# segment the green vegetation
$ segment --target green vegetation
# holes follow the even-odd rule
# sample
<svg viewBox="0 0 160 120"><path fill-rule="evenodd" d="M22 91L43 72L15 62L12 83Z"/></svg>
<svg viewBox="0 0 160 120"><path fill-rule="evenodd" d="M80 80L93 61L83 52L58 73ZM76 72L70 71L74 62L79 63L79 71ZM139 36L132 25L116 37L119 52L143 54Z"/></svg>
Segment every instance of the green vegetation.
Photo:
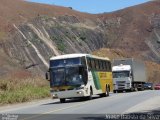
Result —
<svg viewBox="0 0 160 120"><path fill-rule="evenodd" d="M40 43L41 42L39 38L36 34L33 34L33 37L31 38L31 42Z"/></svg>
<svg viewBox="0 0 160 120"><path fill-rule="evenodd" d="M2 40L6 35L6 33L1 31L0 32L0 40Z"/></svg>
<svg viewBox="0 0 160 120"><path fill-rule="evenodd" d="M80 39L83 41L87 40L86 39L86 37L84 36L80 36Z"/></svg>
<svg viewBox="0 0 160 120"><path fill-rule="evenodd" d="M15 79L11 80L11 79L0 80L0 105L4 104L8 104L24 102L30 101L34 99L38 99L48 97L50 96L49 90L49 86L47 82L44 80L37 78L27 78L25 79Z"/></svg>
<svg viewBox="0 0 160 120"><path fill-rule="evenodd" d="M86 42L87 38L86 39L86 34L82 31L81 31L78 36L79 38L80 39L85 42Z"/></svg>
<svg viewBox="0 0 160 120"><path fill-rule="evenodd" d="M51 39L56 43L58 50L62 51L63 53L65 50L65 44L63 38L60 36L52 36Z"/></svg>
<svg viewBox="0 0 160 120"><path fill-rule="evenodd" d="M58 50L62 51L63 53L65 51L65 47L64 44L60 43L58 43L57 46Z"/></svg>
<svg viewBox="0 0 160 120"><path fill-rule="evenodd" d="M51 17L46 15L41 15L38 17L45 21L49 21L47 20L51 19Z"/></svg>

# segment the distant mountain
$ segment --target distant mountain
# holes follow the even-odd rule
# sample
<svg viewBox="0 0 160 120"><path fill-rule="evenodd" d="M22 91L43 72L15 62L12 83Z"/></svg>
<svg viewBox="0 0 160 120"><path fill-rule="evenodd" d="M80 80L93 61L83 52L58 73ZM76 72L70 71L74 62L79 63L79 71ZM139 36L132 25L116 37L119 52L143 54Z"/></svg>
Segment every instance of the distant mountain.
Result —
<svg viewBox="0 0 160 120"><path fill-rule="evenodd" d="M75 11L70 8L61 7L57 6L40 4L28 2L20 0L1 0L0 9L0 76L4 76L11 72L16 71L21 71L30 72L34 74L39 74L43 75L47 69L49 58L52 56L69 53L91 53L95 51L101 51L102 47L106 56L116 57L115 52L120 56L125 57L134 57L146 61L150 69L153 63L159 66L160 60L160 1L153 1L143 4L121 10L115 12L104 14L98 14L94 15ZM160 73L159 69L156 74ZM109 53L106 51L110 51Z"/></svg>

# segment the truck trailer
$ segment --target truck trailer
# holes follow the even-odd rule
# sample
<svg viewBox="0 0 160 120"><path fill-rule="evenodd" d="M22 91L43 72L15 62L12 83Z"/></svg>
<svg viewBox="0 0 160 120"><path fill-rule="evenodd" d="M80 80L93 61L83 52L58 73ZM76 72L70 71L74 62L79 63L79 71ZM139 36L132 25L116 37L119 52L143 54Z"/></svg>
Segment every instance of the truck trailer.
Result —
<svg viewBox="0 0 160 120"><path fill-rule="evenodd" d="M114 93L122 91L137 91L144 90L144 85L147 79L145 66L143 62L139 60L137 60L133 58L126 58L122 59L114 59L112 63L113 80L114 85L114 89L113 91Z"/></svg>

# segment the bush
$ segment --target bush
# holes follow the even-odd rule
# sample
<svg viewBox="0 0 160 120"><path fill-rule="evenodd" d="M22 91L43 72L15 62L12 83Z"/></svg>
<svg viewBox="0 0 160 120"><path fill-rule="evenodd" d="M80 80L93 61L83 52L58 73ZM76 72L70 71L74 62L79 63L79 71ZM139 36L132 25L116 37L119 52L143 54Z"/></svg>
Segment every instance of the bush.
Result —
<svg viewBox="0 0 160 120"><path fill-rule="evenodd" d="M63 39L59 36L52 36L51 39L56 43L58 50L62 51L63 53L65 50L65 45Z"/></svg>

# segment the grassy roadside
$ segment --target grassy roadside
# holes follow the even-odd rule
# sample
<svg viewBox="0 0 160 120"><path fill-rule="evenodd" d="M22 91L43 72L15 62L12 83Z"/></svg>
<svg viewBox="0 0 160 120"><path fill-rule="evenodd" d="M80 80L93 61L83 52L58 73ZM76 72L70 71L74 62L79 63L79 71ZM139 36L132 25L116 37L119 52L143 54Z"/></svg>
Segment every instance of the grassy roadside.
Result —
<svg viewBox="0 0 160 120"><path fill-rule="evenodd" d="M0 105L9 104L25 102L30 101L36 99L38 99L48 97L50 96L49 89L49 87L48 82L42 79L34 77L34 78L16 79L1 79L0 82Z"/></svg>

